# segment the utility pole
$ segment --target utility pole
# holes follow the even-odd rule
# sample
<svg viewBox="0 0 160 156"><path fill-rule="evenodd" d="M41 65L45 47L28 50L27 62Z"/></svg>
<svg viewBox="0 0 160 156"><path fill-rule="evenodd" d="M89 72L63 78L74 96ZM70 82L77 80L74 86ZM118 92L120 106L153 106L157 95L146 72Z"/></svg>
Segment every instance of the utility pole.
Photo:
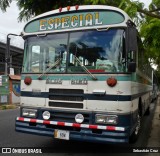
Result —
<svg viewBox="0 0 160 156"><path fill-rule="evenodd" d="M10 40L9 36L21 36L16 34L11 34L11 33L7 35L6 49L5 58L5 75L8 75L10 72L10 68L12 65L11 66L12 60L10 54Z"/></svg>

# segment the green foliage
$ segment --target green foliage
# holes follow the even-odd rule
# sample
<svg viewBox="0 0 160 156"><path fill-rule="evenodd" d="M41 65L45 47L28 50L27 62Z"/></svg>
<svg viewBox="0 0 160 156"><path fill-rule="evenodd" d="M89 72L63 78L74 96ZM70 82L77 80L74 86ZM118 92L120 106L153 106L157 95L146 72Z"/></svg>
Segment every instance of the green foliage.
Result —
<svg viewBox="0 0 160 156"><path fill-rule="evenodd" d="M137 1L131 2L133 1L127 0L122 0L119 6L119 8L120 8L126 12L132 19L136 24L138 27L143 21L142 15L138 10L138 9L142 9L142 11L144 7L144 3Z"/></svg>
<svg viewBox="0 0 160 156"><path fill-rule="evenodd" d="M160 0L152 0L152 2L149 7L151 11L152 10L158 8L160 8Z"/></svg>
<svg viewBox="0 0 160 156"><path fill-rule="evenodd" d="M11 0L0 0L0 9L5 12L7 7L9 7L11 2L13 1Z"/></svg>
<svg viewBox="0 0 160 156"><path fill-rule="evenodd" d="M85 0L84 3L84 4L91 5L108 5L118 7L121 2L121 0Z"/></svg>
<svg viewBox="0 0 160 156"><path fill-rule="evenodd" d="M60 7L65 7L69 5L74 5L83 3L83 0L79 1L80 0L70 0L66 1L62 0L35 0L37 1L33 0L17 0L17 4L19 8L19 10L21 10L18 18L19 20L20 21L25 20L23 21L28 21L31 17L36 16L45 12L50 11L56 9L58 9Z"/></svg>
<svg viewBox="0 0 160 156"><path fill-rule="evenodd" d="M160 33L160 20L155 18L146 18L145 24L144 22L141 26L141 35L144 39L143 44L144 42L144 45L147 50L146 57L151 59L154 64L158 65L158 71L160 68L160 51L159 53L160 45L159 39Z"/></svg>

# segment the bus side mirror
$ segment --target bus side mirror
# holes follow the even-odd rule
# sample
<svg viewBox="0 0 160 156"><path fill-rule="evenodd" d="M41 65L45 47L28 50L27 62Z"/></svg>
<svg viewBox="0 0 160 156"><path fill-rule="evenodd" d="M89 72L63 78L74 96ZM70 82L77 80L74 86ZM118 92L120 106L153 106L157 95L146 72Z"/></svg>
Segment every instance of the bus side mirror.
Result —
<svg viewBox="0 0 160 156"><path fill-rule="evenodd" d="M129 62L128 67L128 72L135 72L136 70L136 62Z"/></svg>
<svg viewBox="0 0 160 156"><path fill-rule="evenodd" d="M129 51L137 51L137 31L135 27L128 27L128 45Z"/></svg>

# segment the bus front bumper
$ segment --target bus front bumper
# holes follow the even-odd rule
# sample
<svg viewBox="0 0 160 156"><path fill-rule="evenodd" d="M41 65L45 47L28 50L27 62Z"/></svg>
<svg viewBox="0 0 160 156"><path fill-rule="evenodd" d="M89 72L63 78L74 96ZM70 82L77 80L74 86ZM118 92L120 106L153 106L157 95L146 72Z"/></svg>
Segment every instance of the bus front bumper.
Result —
<svg viewBox="0 0 160 156"><path fill-rule="evenodd" d="M68 123L44 120L33 119L27 118L17 117L16 120L15 130L19 132L20 132L39 135L44 136L49 136L54 138L55 135L54 134L57 129L59 130L66 131L69 133L69 140L89 141L90 142L110 143L128 143L129 141L129 135L128 128L126 127L103 126L97 125L78 124L76 123Z"/></svg>

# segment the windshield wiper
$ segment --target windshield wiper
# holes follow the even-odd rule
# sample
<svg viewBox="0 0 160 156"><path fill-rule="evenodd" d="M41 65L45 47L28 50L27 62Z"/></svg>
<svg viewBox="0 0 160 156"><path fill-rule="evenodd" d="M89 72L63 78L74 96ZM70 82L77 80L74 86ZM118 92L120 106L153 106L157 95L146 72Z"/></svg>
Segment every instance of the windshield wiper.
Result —
<svg viewBox="0 0 160 156"><path fill-rule="evenodd" d="M52 65L45 71L38 77L39 80L43 80L41 78L54 67L55 67L60 63L61 59L60 57L56 62Z"/></svg>
<svg viewBox="0 0 160 156"><path fill-rule="evenodd" d="M73 55L78 63L83 69L85 72L91 76L93 80L98 80L88 69L84 66L78 58L74 55Z"/></svg>

